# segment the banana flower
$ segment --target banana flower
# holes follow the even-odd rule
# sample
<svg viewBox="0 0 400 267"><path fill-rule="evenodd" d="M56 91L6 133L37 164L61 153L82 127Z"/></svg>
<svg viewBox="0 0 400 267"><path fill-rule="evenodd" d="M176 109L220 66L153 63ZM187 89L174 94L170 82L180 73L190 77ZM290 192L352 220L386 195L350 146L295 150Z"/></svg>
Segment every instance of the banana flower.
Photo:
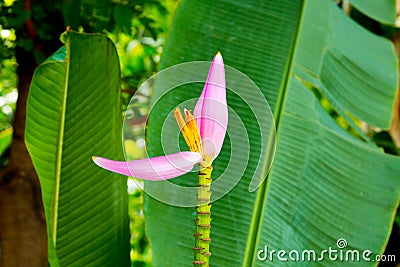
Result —
<svg viewBox="0 0 400 267"><path fill-rule="evenodd" d="M184 109L185 120L183 117L179 108L175 108L174 115L190 151L155 157L138 160L127 161L116 161L99 157L93 157L93 161L99 166L110 171L124 175L131 176L145 180L162 180L174 178L182 175L190 171L196 164L200 164L201 169L211 166L212 161L217 157L220 151L225 137L228 120L228 113L226 101L225 75L223 59L219 52L213 59L204 88L197 102L192 115L189 110Z"/></svg>

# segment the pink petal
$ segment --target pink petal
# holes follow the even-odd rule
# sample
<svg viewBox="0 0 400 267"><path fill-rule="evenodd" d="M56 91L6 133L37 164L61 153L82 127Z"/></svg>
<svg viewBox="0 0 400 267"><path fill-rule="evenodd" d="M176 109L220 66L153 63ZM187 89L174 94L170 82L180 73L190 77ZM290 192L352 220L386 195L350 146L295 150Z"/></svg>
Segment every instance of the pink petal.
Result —
<svg viewBox="0 0 400 267"><path fill-rule="evenodd" d="M214 159L219 154L225 137L228 120L228 113L226 99L226 90L224 65L222 57L220 53L218 53L213 60L209 71L206 83L199 99L195 107L193 114L196 119L202 141L203 149L203 153L209 158Z"/></svg>
<svg viewBox="0 0 400 267"><path fill-rule="evenodd" d="M174 154L144 159L125 162L126 161L116 161L98 157L93 157L93 161L99 166L110 171L129 176L131 176L145 180L163 180L177 177L190 171L196 163L199 163L202 159L201 154L196 152L180 152Z"/></svg>

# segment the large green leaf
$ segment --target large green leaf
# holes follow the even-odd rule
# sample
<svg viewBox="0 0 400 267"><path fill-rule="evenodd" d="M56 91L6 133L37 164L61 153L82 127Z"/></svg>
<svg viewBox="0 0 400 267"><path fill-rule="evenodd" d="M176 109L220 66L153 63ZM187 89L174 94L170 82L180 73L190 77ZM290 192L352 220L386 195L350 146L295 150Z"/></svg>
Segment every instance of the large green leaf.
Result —
<svg viewBox="0 0 400 267"><path fill-rule="evenodd" d="M397 77L397 65L395 53L389 41L373 35L352 21L331 0L281 1L199 1L185 0L178 9L161 64L162 69L184 61L209 60L216 51L221 51L226 64L244 72L257 84L272 108L277 126L277 143L275 160L267 181L255 193L248 193L249 185L260 155L266 153L261 147L262 139L252 110L267 109L260 104L249 107L235 94L228 90L228 104L240 117L249 134L250 154L246 169L238 185L223 198L213 203L211 266L261 266L286 264L277 260L276 253L273 264L259 260L266 245L271 250L313 249L318 253L328 248L338 249L336 242L341 238L346 239L348 250L370 250L375 254L382 254L388 239L400 196L400 158L386 154L372 143L358 127L359 120L384 129L389 127L396 93ZM146 221L153 252L154 266L187 266L192 263L194 225L190 222L194 217L194 209L170 206L147 196L145 200ZM160 137L163 124L171 110L182 102L199 96L203 84L192 84L168 93L158 100L154 113L149 115L148 146L151 155L163 154ZM221 153L214 163L213 178L221 176L226 167L239 172L238 166L229 165L231 138L226 140ZM374 266L377 262L330 262L327 255L324 262L302 261L285 263L293 266L327 266L332 265L359 266ZM196 177L191 173L172 181L180 185L196 184ZM247 138L236 130L239 125L230 118L228 131L232 137ZM165 182L147 183L146 188L152 192L166 190ZM238 78L227 73L227 88L238 86ZM166 88L156 83L155 94L157 99L166 92ZM256 98L258 93L250 88L242 88L248 98ZM163 131L162 140L174 140L178 134ZM341 123L330 115L333 111L341 117ZM184 75L199 75L190 69ZM248 149L241 144L231 144L240 148ZM269 158L263 164L267 169ZM163 194L180 194L176 191ZM347 127L354 128L349 133Z"/></svg>
<svg viewBox="0 0 400 267"><path fill-rule="evenodd" d="M49 261L52 266L129 266L129 236L127 206L126 179L120 176L106 171L94 165L91 159L91 155L102 155L112 158L121 158L122 148L111 144L120 143L122 126L119 89L119 80L120 74L118 57L111 41L103 35L95 34L82 34L68 32L64 35L65 45L36 70L31 86L28 100L26 130L26 143L41 184L48 231L49 249Z"/></svg>
<svg viewBox="0 0 400 267"><path fill-rule="evenodd" d="M387 0L375 1L353 0L348 1L358 9L365 14L370 17L380 22L392 25L396 25L396 0Z"/></svg>

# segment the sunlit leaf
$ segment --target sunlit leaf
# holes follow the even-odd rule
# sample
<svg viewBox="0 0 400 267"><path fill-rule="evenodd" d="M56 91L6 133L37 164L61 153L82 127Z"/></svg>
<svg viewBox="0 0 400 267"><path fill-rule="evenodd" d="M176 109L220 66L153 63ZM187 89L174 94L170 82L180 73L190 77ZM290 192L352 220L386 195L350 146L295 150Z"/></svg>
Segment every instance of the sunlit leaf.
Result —
<svg viewBox="0 0 400 267"><path fill-rule="evenodd" d="M121 118L119 84L120 75L118 58L112 42L103 35L78 34L68 31L64 37L66 44L36 70L31 86L27 109L26 136L26 143L40 180L48 230L49 250L49 259L51 266L129 266L129 237L126 183L124 177L106 171L97 167L90 158L94 155L100 155L112 158L122 158L122 146L111 145L121 142Z"/></svg>
<svg viewBox="0 0 400 267"><path fill-rule="evenodd" d="M365 121L369 124L386 129L390 124L397 86L397 65L395 53L389 41L371 34L349 18L331 0L283 1L182 1L177 12L161 63L161 69L183 62L197 60L210 60L217 51L221 51L225 63L245 73L258 85L273 110L277 127L277 148L273 166L267 180L254 194L247 191L260 154L261 140L259 130L251 110L238 96L228 91L228 104L241 118L249 134L250 152L247 168L237 186L223 198L212 204L212 223L211 266L282 266L338 266L326 256L325 261L279 262L275 256L273 263L258 259L257 254L267 246L272 250L313 249L318 253L330 247L338 249L336 242L343 237L347 242L347 249L360 251L371 250L374 255L383 253L388 240L400 196L400 158L383 153L358 127L357 121ZM193 258L194 209L169 206L147 196L145 200L146 221L153 252L154 266L189 266ZM167 115L177 105L189 99L198 97L202 84L193 84L184 88L165 95L150 116L148 129L149 149L151 155L163 154L160 142L160 133ZM227 140L214 165L213 178L218 178L226 167L239 171L235 165L229 165L231 141ZM342 128L321 103L316 92L356 131L357 135ZM192 173L172 181L182 185L196 185L196 176ZM374 261L344 262L343 266L376 266ZM164 187L154 183L146 183L147 189L163 191ZM237 86L238 77L227 76L227 86ZM161 96L165 87L156 84L155 97ZM175 140L176 136L163 132L163 140ZM256 97L256 92L249 89L246 96ZM230 121L227 128L236 129L238 125ZM267 108L256 104L250 108L257 110ZM198 75L189 71L183 75ZM241 134L232 130L229 135Z"/></svg>

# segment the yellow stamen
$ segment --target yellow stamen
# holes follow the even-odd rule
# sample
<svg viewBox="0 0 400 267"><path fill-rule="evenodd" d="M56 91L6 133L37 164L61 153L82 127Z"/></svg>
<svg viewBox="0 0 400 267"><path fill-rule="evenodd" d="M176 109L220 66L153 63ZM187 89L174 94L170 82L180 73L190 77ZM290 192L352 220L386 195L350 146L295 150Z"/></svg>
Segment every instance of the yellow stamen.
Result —
<svg viewBox="0 0 400 267"><path fill-rule="evenodd" d="M199 152L201 149L201 141L199 131L195 120L193 116L189 110L185 109L184 108L186 124L188 127L191 137L190 139L194 146L196 150L196 152Z"/></svg>
<svg viewBox="0 0 400 267"><path fill-rule="evenodd" d="M198 128L197 127L196 122L193 116L190 112L190 111L186 109L185 110L184 109L186 122L183 118L183 117L179 108L174 109L174 116L179 126L183 136L189 148L192 152L200 152L201 148L201 141Z"/></svg>
<svg viewBox="0 0 400 267"><path fill-rule="evenodd" d="M185 121L183 118L183 117L179 108L177 107L174 111L174 116L176 120L181 131L185 131L183 130L187 129Z"/></svg>

